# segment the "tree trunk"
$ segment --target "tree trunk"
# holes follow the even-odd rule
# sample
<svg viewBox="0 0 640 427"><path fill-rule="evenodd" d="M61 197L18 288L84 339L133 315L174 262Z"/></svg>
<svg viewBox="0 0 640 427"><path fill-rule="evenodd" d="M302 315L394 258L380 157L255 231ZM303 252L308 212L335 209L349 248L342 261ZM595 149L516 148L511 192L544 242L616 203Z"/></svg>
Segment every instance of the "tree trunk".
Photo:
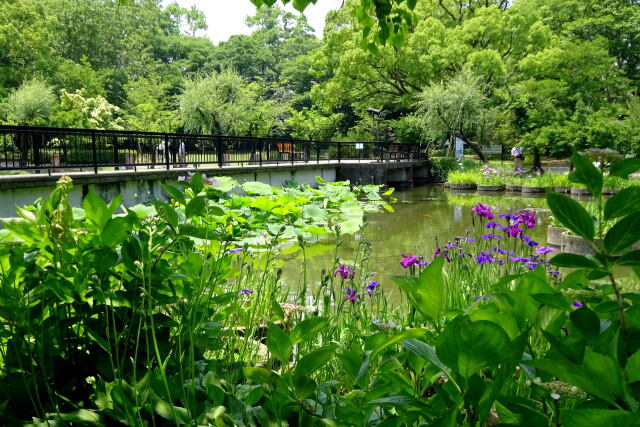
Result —
<svg viewBox="0 0 640 427"><path fill-rule="evenodd" d="M478 156L480 160L484 163L487 163L487 158L483 152L479 144L467 138L463 135L461 138Z"/></svg>
<svg viewBox="0 0 640 427"><path fill-rule="evenodd" d="M536 170L542 170L541 159L540 153L538 148L534 148L533 151L533 169Z"/></svg>

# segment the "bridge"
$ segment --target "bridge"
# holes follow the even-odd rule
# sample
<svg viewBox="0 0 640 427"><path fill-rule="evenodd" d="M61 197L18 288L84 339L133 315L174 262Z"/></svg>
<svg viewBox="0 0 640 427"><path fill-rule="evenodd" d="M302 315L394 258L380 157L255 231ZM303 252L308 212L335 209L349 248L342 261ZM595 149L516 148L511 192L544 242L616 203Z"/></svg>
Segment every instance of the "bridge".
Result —
<svg viewBox="0 0 640 427"><path fill-rule="evenodd" d="M107 199L121 193L125 204L129 205L166 197L161 184L178 180L182 176L198 171L208 176L233 176L241 182L256 180L280 187L287 180L314 185L316 175L328 181L347 180L357 184L411 185L414 180L425 180L428 174L426 159L421 158L420 147L416 145L375 142L331 142L293 139L159 133L126 131L9 126L0 127L0 217L13 215L15 206L30 204L38 197L46 197L61 175L70 175L75 182L71 200L77 206L91 188Z"/></svg>

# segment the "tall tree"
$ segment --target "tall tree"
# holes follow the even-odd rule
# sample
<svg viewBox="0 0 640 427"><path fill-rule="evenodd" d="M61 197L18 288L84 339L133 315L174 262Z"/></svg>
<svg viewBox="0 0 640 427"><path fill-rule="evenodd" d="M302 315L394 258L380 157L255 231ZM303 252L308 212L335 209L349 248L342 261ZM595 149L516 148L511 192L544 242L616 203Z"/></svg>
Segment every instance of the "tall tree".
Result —
<svg viewBox="0 0 640 427"><path fill-rule="evenodd" d="M446 82L432 85L419 94L417 105L418 109L416 115L422 120L425 134L432 139L440 139L460 137L469 147L473 149L483 162L487 160L480 146L474 139L479 136L488 112L486 105L487 100L481 87L479 79L469 73L463 73Z"/></svg>

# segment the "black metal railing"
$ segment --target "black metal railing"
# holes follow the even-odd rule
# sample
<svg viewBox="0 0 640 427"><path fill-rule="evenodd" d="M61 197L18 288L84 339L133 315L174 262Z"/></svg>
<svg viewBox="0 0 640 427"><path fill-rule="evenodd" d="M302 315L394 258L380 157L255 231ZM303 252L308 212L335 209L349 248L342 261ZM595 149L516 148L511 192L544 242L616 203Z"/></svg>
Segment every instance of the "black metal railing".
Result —
<svg viewBox="0 0 640 427"><path fill-rule="evenodd" d="M267 138L126 131L33 127L0 125L0 171L15 170L32 170L93 169L96 173L103 168L127 169L163 167L167 169L181 167L205 165L216 165L220 167L232 165L250 165L285 164L354 161L402 161L420 158L420 151L417 145L374 142L335 142L315 141L281 138Z"/></svg>

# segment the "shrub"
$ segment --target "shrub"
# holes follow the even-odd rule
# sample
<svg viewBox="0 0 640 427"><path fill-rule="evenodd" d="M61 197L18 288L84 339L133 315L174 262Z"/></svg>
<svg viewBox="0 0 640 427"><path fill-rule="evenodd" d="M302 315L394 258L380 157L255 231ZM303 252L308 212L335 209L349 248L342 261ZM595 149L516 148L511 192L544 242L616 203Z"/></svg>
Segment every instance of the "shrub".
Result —
<svg viewBox="0 0 640 427"><path fill-rule="evenodd" d="M447 182L454 184L476 184L480 180L481 174L479 171L455 171L448 174Z"/></svg>

